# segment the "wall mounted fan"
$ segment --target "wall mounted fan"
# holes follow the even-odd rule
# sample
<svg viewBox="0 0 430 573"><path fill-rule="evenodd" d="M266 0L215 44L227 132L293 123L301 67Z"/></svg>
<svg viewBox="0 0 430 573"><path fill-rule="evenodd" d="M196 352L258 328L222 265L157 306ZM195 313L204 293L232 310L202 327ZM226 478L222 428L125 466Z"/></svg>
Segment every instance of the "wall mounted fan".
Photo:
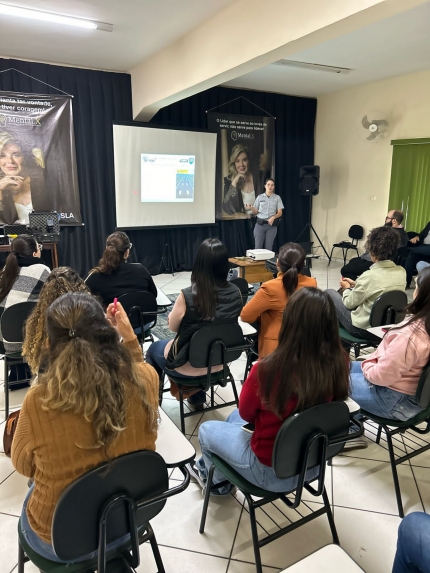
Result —
<svg viewBox="0 0 430 573"><path fill-rule="evenodd" d="M362 126L365 130L365 138L370 141L379 138L384 135L387 130L389 123L386 118L384 113L379 111L372 111L363 116L361 122Z"/></svg>

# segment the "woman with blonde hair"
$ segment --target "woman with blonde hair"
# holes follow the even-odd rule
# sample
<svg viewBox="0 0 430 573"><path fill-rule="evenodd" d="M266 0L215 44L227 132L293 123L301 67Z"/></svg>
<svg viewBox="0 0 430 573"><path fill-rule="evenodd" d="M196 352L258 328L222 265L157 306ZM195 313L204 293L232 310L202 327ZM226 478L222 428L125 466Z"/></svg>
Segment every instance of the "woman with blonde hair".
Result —
<svg viewBox="0 0 430 573"><path fill-rule="evenodd" d="M80 476L102 463L127 453L145 449L154 450L157 432L158 376L152 367L144 363L141 350L122 305L109 305L106 316L101 305L87 293L68 293L57 299L46 311L48 343L43 359L45 368L25 397L12 446L12 462L18 472L34 480L24 503L21 519L22 533L33 550L47 559L60 562L52 546L51 529L55 507L65 489ZM90 557L85 555L79 561Z"/></svg>
<svg viewBox="0 0 430 573"><path fill-rule="evenodd" d="M58 267L51 272L42 288L37 305L29 317L26 324L25 331L25 338L22 351L32 372L36 374L39 369L40 362L40 358L45 348L47 339L47 334L45 320L47 310L52 303L61 296L69 292L82 292L89 293L89 290L77 272L68 267Z"/></svg>
<svg viewBox="0 0 430 573"><path fill-rule="evenodd" d="M117 231L108 236L105 249L101 258L97 266L92 269L85 280L86 285L94 295L100 297L104 305L112 303L115 298L130 292L143 291L148 291L157 297L157 289L151 275L143 265L139 263L132 264L128 263L132 245L127 234L121 231Z"/></svg>
<svg viewBox="0 0 430 573"><path fill-rule="evenodd" d="M229 175L224 178L224 187L223 210L227 215L238 215L238 218L252 215L252 210L256 197L256 183L250 168L250 157L248 149L244 146L239 144L234 146L231 152L228 168Z"/></svg>

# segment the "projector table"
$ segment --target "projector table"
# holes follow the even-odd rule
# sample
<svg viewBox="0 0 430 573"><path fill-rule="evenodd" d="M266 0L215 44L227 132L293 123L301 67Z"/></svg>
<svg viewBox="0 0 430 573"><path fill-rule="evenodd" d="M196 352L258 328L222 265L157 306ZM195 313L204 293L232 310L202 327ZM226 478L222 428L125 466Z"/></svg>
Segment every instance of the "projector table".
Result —
<svg viewBox="0 0 430 573"><path fill-rule="evenodd" d="M239 267L240 271L240 277L245 279L249 283L264 282L273 279L273 274L268 271L266 267L266 261L256 261L247 258L243 259L239 258L229 258L229 262L235 266Z"/></svg>

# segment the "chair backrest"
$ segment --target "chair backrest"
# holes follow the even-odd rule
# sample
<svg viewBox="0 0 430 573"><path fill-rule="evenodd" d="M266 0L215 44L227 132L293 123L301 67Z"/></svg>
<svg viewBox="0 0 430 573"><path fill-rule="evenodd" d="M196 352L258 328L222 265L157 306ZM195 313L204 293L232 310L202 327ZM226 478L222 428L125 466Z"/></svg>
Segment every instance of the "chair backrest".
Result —
<svg viewBox="0 0 430 573"><path fill-rule="evenodd" d="M348 235L351 239L356 240L361 240L364 234L364 230L362 226L358 225L352 225L348 231Z"/></svg>
<svg viewBox="0 0 430 573"><path fill-rule="evenodd" d="M375 301L372 306L369 322L371 327L381 326L398 323L404 318L404 310L408 303L406 293L402 291L393 290L380 295Z"/></svg>
<svg viewBox="0 0 430 573"><path fill-rule="evenodd" d="M242 300L243 305L245 305L247 301L249 292L248 281L247 281L243 278L239 277L230 281L231 284L235 284L239 289L241 294Z"/></svg>
<svg viewBox="0 0 430 573"><path fill-rule="evenodd" d="M416 400L418 404L421 408L426 409L430 407L430 360L424 368L421 374L415 396Z"/></svg>
<svg viewBox="0 0 430 573"><path fill-rule="evenodd" d="M192 367L199 368L206 368L209 366L211 350L212 354L211 366L220 365L224 363L224 344L226 348L225 355L225 362L231 362L239 358L243 350L239 348L244 346L244 336L241 328L238 323L229 322L222 324L204 326L194 333L190 341L189 354L189 360ZM220 340L223 344L214 344Z"/></svg>
<svg viewBox="0 0 430 573"><path fill-rule="evenodd" d="M287 418L282 425L276 437L272 457L272 466L277 477L283 479L295 476L301 473L306 456L306 452L309 440L317 434L322 434L328 437L329 443L348 434L350 419L348 407L342 402L331 402L315 406ZM307 469L324 463L322 441L318 440L310 446L307 463ZM338 445L328 445L327 452L327 460L336 455L342 450L343 444Z"/></svg>
<svg viewBox="0 0 430 573"><path fill-rule="evenodd" d="M160 495L168 490L168 474L166 464L160 455L152 451L137 451L119 457L88 472L69 485L60 498L54 512L52 527L52 538L55 551L59 559L70 561L97 550L99 538L99 523L104 504L113 497L125 493L137 502ZM130 532L126 503L121 503L114 507L108 516L107 544ZM137 527L144 525L163 509L166 500L161 501L138 510L135 514L135 522Z"/></svg>
<svg viewBox="0 0 430 573"><path fill-rule="evenodd" d="M37 301L27 301L25 302L17 303L5 309L1 317L0 329L4 340L10 343L22 343L24 339L24 325L27 319L37 304Z"/></svg>
<svg viewBox="0 0 430 573"><path fill-rule="evenodd" d="M147 291L137 291L135 292L126 293L118 297L118 300L122 305L128 316L132 326L135 329L141 326L141 319L144 325L154 322L155 325L157 314L157 301L155 296L151 293ZM155 314L149 314L153 312Z"/></svg>

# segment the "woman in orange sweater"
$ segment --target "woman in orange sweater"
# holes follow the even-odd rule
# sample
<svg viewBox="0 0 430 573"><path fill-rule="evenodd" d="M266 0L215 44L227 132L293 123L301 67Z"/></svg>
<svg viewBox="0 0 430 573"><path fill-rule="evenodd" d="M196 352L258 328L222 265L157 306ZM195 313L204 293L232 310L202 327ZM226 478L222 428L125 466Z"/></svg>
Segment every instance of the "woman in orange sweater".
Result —
<svg viewBox="0 0 430 573"><path fill-rule="evenodd" d="M106 317L100 304L91 295L80 293L68 293L57 299L47 310L46 317L48 344L44 361L46 368L25 396L12 446L12 462L18 472L35 480L24 503L21 519L22 532L30 546L40 555L54 561L60 561L53 550L51 539L52 518L58 500L69 484L88 471L106 461L130 452L146 449L154 450L157 432L158 376L152 367L144 363L141 350L126 314L119 303L115 312L112 304L108 307Z"/></svg>
<svg viewBox="0 0 430 573"><path fill-rule="evenodd" d="M277 278L263 283L253 298L244 307L240 316L243 321L251 323L259 319L258 350L259 359L267 356L278 347L278 337L282 321L283 312L290 296L296 291L304 287L317 287L316 279L300 274L305 262L306 253L300 245L295 243L287 243L280 248L277 262L278 274Z"/></svg>

